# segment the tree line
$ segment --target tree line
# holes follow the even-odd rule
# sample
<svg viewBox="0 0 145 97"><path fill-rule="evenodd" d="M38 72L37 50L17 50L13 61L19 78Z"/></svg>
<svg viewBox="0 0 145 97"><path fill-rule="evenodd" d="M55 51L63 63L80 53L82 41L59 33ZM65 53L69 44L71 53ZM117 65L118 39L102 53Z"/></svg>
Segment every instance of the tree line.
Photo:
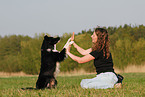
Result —
<svg viewBox="0 0 145 97"><path fill-rule="evenodd" d="M38 35L36 34L33 38L28 36L18 35L9 35L2 37L0 35L0 71L7 72L18 72L22 71L28 74L38 74L40 70L41 60L41 46L43 39L45 33L42 33ZM103 27L108 30L109 34L110 44L110 50L112 54L114 65L114 67L124 70L128 65L144 65L145 61L145 26L143 25L134 26L125 24L125 25L117 27ZM94 66L93 65L93 61L87 62L88 63L79 64L71 59L71 58L67 57L61 64L60 70L64 72L76 70L83 69L89 72L94 72L95 70ZM88 31L84 30L83 30L77 34L75 34L75 39L74 41L81 47L85 49L89 49L92 45L91 40L91 35L94 31L94 28L93 30L89 29ZM57 44L57 48L60 52L63 48L63 47L68 39L69 38L71 37L72 33L64 33L61 37L61 41ZM71 52L76 55L79 56L83 56L76 52L76 50L72 45L71 50ZM47 33L48 36L52 36L50 35Z"/></svg>

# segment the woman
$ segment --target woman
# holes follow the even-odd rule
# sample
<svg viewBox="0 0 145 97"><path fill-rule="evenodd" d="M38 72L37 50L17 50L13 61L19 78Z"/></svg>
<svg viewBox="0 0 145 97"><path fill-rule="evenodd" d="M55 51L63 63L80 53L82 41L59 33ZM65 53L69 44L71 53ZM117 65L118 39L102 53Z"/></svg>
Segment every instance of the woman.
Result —
<svg viewBox="0 0 145 97"><path fill-rule="evenodd" d="M91 35L92 41L92 48L85 50L80 47L75 43L73 43L74 46L80 54L84 55L83 57L79 57L74 55L71 53L70 52L70 46L67 50L66 53L75 61L79 63L84 63L88 62L92 60L94 60L94 65L96 69L97 74L95 78L89 79L83 79L81 82L81 87L84 88L89 88L100 89L113 88L115 84L116 82L117 84L118 79L115 73L114 73L112 57L110 52L109 49L109 39L107 30L106 30L103 28L96 28L92 36ZM121 75L122 78L121 83L123 79L123 78Z"/></svg>

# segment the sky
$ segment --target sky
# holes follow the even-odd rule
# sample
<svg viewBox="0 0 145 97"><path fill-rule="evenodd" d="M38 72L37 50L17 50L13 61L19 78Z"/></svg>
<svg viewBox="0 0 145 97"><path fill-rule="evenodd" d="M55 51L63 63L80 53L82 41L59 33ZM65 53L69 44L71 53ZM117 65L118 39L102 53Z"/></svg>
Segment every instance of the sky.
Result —
<svg viewBox="0 0 145 97"><path fill-rule="evenodd" d="M145 25L145 0L0 0L0 36L11 35L27 35L31 37L34 37L36 33L38 35L42 33L47 33L51 35L52 36L57 36L55 35L61 36L65 33L70 33L74 32L76 33L80 32L84 30L92 29L98 26L103 27L103 26L108 27L110 26L115 27L126 24L137 25Z"/></svg>

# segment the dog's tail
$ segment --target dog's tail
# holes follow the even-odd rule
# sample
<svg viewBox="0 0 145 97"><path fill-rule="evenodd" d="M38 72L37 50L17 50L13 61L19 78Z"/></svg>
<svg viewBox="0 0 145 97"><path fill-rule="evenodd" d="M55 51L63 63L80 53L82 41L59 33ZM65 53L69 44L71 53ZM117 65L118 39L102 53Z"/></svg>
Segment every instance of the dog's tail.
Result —
<svg viewBox="0 0 145 97"><path fill-rule="evenodd" d="M39 90L36 88L31 87L28 87L24 88L20 88L23 90Z"/></svg>

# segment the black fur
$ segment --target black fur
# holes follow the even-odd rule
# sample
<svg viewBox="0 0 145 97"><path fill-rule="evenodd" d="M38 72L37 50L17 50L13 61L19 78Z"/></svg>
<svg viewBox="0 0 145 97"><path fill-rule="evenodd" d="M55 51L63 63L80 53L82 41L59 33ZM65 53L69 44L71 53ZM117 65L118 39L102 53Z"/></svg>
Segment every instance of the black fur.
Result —
<svg viewBox="0 0 145 97"><path fill-rule="evenodd" d="M64 60L66 54L65 51L65 47L60 53L58 52L53 52L52 50L54 49L54 45L61 39L58 37L57 38L49 37L46 35L45 34L44 38L41 48L41 66L40 73L38 79L36 83L36 88L38 89L51 88L55 88L57 84L57 81L54 75L54 74L56 67L56 62L60 62ZM48 48L49 50L49 51L47 50Z"/></svg>

